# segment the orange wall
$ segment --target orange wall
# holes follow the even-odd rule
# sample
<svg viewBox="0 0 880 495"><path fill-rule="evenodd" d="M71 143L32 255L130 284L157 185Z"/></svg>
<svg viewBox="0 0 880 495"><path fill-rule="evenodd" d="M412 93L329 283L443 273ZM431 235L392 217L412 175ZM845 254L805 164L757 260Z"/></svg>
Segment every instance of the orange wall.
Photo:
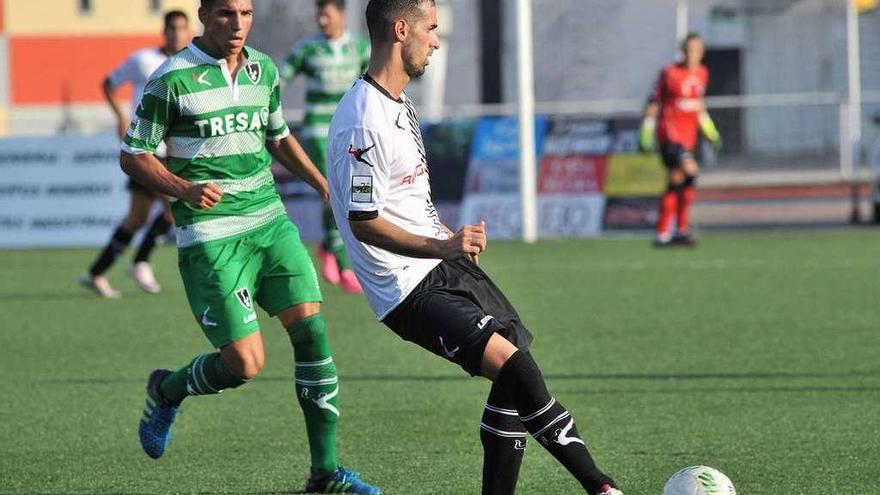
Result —
<svg viewBox="0 0 880 495"><path fill-rule="evenodd" d="M9 48L11 83L11 104L49 104L65 102L85 103L102 101L101 84L108 72L120 63L136 49L158 45L162 42L158 35L132 35L128 36L96 36L40 37L17 36L9 38Z"/></svg>

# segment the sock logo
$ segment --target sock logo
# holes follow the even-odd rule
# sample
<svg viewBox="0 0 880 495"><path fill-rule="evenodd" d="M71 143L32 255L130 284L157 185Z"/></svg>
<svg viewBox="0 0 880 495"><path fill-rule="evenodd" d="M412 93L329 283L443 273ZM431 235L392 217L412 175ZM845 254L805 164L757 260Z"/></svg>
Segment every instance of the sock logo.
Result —
<svg viewBox="0 0 880 495"><path fill-rule="evenodd" d="M235 291L235 295L240 304L249 310L253 310L251 299L247 288L240 288Z"/></svg>
<svg viewBox="0 0 880 495"><path fill-rule="evenodd" d="M439 336L439 341L445 355L449 358L453 358L457 354L460 349L459 345L452 349L451 350L446 347L444 342L442 336Z"/></svg>
<svg viewBox="0 0 880 495"><path fill-rule="evenodd" d="M525 450L526 446L526 442L525 441L520 439L516 439L514 443L514 449L517 450Z"/></svg>
<svg viewBox="0 0 880 495"><path fill-rule="evenodd" d="M328 402L338 395L338 386L331 392L321 396L317 399L312 399L313 401L319 409L324 409L328 410L337 416L340 416L339 410L333 405Z"/></svg>
<svg viewBox="0 0 880 495"><path fill-rule="evenodd" d="M566 446L573 443L580 443L581 445L585 445L583 441L576 436L569 437L568 435L574 425L574 421L572 418L565 427L561 429L556 431L556 436L553 441L563 446Z"/></svg>

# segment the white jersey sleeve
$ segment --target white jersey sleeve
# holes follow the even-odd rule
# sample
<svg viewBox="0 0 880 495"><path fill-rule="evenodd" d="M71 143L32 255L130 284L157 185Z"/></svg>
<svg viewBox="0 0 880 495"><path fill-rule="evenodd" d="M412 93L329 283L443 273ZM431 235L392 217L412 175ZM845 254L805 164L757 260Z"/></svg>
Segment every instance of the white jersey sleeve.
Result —
<svg viewBox="0 0 880 495"><path fill-rule="evenodd" d="M353 128L347 138L349 159L344 161L343 167L347 169L348 180L345 182L351 185L347 195L348 202L347 207L348 217L355 220L375 218L385 208L390 181L390 165L393 161L393 149L380 133L370 129L360 128Z"/></svg>
<svg viewBox="0 0 880 495"><path fill-rule="evenodd" d="M129 83L139 83L143 78L141 66L139 58L139 52L135 52L108 74L107 78L110 84L113 88Z"/></svg>

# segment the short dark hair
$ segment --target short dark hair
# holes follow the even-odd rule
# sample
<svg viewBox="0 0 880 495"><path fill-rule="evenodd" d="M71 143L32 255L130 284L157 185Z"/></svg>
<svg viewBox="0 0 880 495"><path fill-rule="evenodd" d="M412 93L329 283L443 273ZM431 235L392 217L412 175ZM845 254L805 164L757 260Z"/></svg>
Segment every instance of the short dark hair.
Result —
<svg viewBox="0 0 880 495"><path fill-rule="evenodd" d="M429 2L430 5L435 5L435 0L370 0L366 8L366 21L371 40L381 41L385 41L387 37L387 33L389 28L394 21L401 18L410 19L418 12L420 6L425 2Z"/></svg>
<svg viewBox="0 0 880 495"><path fill-rule="evenodd" d="M698 40L702 41L702 37L698 32L692 31L687 33L685 37L681 42L680 47L682 51L685 51L688 42L694 40Z"/></svg>
<svg viewBox="0 0 880 495"><path fill-rule="evenodd" d="M164 13L164 27L168 28L174 20L180 18L188 23L189 19L186 13L180 10L172 10Z"/></svg>
<svg viewBox="0 0 880 495"><path fill-rule="evenodd" d="M315 0L315 6L319 9L324 7L328 5L334 5L338 10L342 11L346 9L346 0Z"/></svg>

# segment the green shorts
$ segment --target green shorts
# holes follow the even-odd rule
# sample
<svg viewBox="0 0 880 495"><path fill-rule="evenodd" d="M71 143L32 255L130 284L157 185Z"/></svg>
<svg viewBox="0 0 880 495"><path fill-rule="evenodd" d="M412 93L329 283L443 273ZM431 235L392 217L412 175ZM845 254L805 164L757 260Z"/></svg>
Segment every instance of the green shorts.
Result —
<svg viewBox="0 0 880 495"><path fill-rule="evenodd" d="M259 330L254 301L272 317L290 306L308 302L320 302L322 298L315 269L308 252L301 240L297 229L288 218L284 217L264 227L232 240L221 240L179 249L179 268L191 309L210 342L218 349Z"/></svg>

